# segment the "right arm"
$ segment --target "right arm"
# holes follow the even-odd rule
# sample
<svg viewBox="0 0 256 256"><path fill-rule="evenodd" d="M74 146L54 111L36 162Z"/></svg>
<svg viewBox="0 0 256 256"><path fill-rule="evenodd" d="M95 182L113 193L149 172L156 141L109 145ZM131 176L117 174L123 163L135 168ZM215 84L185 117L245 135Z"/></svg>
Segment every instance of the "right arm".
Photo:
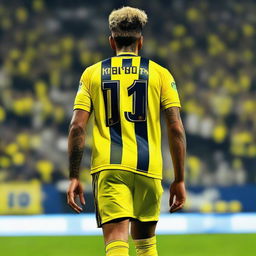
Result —
<svg viewBox="0 0 256 256"><path fill-rule="evenodd" d="M85 201L84 197L83 190L81 183L79 179L79 172L85 144L85 129L90 116L89 112L82 110L76 109L74 111L69 130L68 141L69 168L69 176L70 180L69 187L67 193L67 202L76 212L81 213L82 209L75 201L75 199L78 195L82 204L85 205Z"/></svg>
<svg viewBox="0 0 256 256"><path fill-rule="evenodd" d="M67 202L76 212L81 213L82 209L75 201L75 197L79 196L81 204L85 205L85 201L83 193L83 189L81 183L79 179L79 173L84 149L85 141L85 129L89 119L92 109L91 104L90 87L89 89L90 81L90 68L87 68L83 73L80 80L78 92L77 92L74 104L74 109L72 118L69 129L68 142L69 169L69 174L70 182L69 187L67 193Z"/></svg>
<svg viewBox="0 0 256 256"><path fill-rule="evenodd" d="M174 212L182 208L185 202L186 197L186 193L184 179L185 166L186 148L186 140L184 128L180 116L179 107L170 107L165 110L165 114L167 126L169 147L172 158L174 169L174 177L175 177L174 181L171 185L170 190L170 202L169 200L170 208L170 212Z"/></svg>

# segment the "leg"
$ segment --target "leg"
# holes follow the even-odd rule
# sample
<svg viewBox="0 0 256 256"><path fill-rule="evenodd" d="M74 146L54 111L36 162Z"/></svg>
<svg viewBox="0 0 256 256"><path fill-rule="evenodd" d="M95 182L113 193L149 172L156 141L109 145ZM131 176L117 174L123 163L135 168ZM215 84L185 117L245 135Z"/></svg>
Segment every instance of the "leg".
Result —
<svg viewBox="0 0 256 256"><path fill-rule="evenodd" d="M151 237L155 236L155 231L157 223L156 221L154 222L141 222L137 220L133 220L131 223L131 235L133 239L134 240L151 238Z"/></svg>
<svg viewBox="0 0 256 256"><path fill-rule="evenodd" d="M131 229L131 234L135 244L137 255L138 256L157 256L156 238L155 233L156 226L157 222L141 222L137 220L133 221L132 220Z"/></svg>
<svg viewBox="0 0 256 256"><path fill-rule="evenodd" d="M125 218L126 219L122 218L123 219L117 219L107 223L103 224L102 228L103 230L104 238L106 246L106 256L128 256L129 250L128 242L129 226L129 219Z"/></svg>
<svg viewBox="0 0 256 256"><path fill-rule="evenodd" d="M134 204L134 208L136 219L135 221L132 221L131 230L131 234L135 244L136 248L137 256L158 256L157 252L155 231L157 223L158 218L159 218L161 197L163 191L160 180L145 177L141 175L137 175L135 180L136 184L135 189Z"/></svg>
<svg viewBox="0 0 256 256"><path fill-rule="evenodd" d="M129 226L129 219L123 219L123 218L121 219L114 220L112 221L107 223L102 226L104 237L105 243L107 244L112 241L116 240L120 240L128 242Z"/></svg>
<svg viewBox="0 0 256 256"><path fill-rule="evenodd" d="M134 178L134 174L125 171L111 170L105 170L93 176L93 185L94 190L95 204L98 227L102 227L106 246L106 256L128 256L128 250L129 248L128 243L129 223L129 219L133 217L133 200L130 185Z"/></svg>

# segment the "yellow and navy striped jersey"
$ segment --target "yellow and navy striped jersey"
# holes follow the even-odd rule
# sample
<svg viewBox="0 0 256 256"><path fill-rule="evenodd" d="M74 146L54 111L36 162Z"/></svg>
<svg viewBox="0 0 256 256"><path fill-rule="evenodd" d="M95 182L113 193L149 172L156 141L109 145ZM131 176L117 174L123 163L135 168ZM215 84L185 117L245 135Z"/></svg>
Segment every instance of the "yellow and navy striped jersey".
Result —
<svg viewBox="0 0 256 256"><path fill-rule="evenodd" d="M164 68L152 61L130 53L123 53L116 56L99 62L87 68L82 74L78 91L75 100L74 109L81 109L90 112L94 111L93 142L93 147L91 169L91 173L95 173L103 170L112 169L125 170L156 178L162 179L161 129L160 128L160 110L175 106L180 107L180 102L174 79L168 70Z"/></svg>

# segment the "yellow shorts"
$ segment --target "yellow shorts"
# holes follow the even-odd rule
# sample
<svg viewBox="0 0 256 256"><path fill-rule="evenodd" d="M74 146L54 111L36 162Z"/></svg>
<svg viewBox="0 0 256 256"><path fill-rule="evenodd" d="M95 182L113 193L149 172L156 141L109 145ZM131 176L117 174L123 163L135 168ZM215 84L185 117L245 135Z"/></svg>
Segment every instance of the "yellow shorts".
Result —
<svg viewBox="0 0 256 256"><path fill-rule="evenodd" d="M98 227L100 227L104 224L115 219L126 217L136 219L143 222L154 221L158 221L160 210L161 198L163 191L161 183L161 180L148 177L127 171L121 170L106 170L93 174L93 187L95 202L96 214Z"/></svg>

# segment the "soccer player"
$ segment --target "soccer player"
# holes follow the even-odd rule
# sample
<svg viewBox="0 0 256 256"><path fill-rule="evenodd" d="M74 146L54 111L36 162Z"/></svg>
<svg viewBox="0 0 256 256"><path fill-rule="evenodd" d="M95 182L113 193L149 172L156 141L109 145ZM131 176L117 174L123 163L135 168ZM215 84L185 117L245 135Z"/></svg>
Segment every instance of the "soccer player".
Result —
<svg viewBox="0 0 256 256"><path fill-rule="evenodd" d="M184 165L186 148L185 135L179 112L180 102L174 79L167 69L150 60L137 55L143 44L142 30L147 22L147 16L144 11L129 7L124 7L112 12L109 17L109 25L111 34L109 38L110 46L116 52L116 56L106 59L87 68L82 74L78 91L75 99L74 110L69 132L68 143L70 170L70 183L67 195L68 204L79 214L83 209L75 202L77 195L84 206L85 201L81 184L79 180L79 170L85 142L85 128L92 112L94 112L93 145L91 172L93 179L93 186L98 227L102 227L106 246L106 256L128 256L128 243L129 225L131 225L131 235L136 246L137 256L157 256L155 231L160 211L160 201L163 190L161 184L162 170L160 115L160 109L164 111L166 117L170 150L173 162L175 179L170 188L170 212L174 212L182 208L186 195L184 181Z"/></svg>

